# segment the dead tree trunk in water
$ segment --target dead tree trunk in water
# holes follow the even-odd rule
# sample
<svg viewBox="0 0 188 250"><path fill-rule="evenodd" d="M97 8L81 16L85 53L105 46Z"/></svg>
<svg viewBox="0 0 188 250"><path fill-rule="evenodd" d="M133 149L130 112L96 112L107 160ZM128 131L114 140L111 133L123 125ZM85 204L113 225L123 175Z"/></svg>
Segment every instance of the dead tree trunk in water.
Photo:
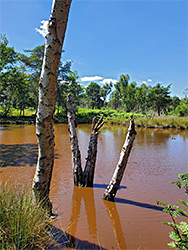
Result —
<svg viewBox="0 0 188 250"><path fill-rule="evenodd" d="M103 126L104 122L103 121L103 117L101 117L97 123L96 125L96 118L93 119L92 126L92 132L90 136L90 140L88 150L88 154L86 159L86 163L84 171L84 186L89 187L93 187L93 183L94 177L95 167L97 151L98 133L99 129Z"/></svg>
<svg viewBox="0 0 188 250"><path fill-rule="evenodd" d="M96 124L96 118L93 119L92 126L92 131L90 137L89 145L88 150L84 172L82 171L81 162L81 155L80 153L78 141L76 129L77 126L75 116L75 110L73 101L73 97L70 93L67 97L67 110L68 122L70 138L72 154L72 166L74 178L74 185L77 186L93 187L93 183L94 177L95 167L97 151L98 131L103 126L104 122L103 123L103 118L100 118L98 122Z"/></svg>
<svg viewBox="0 0 188 250"><path fill-rule="evenodd" d="M125 169L127 164L128 158L130 154L133 144L136 134L134 121L133 116L131 116L130 123L128 130L127 136L122 149L120 155L119 161L117 165L110 183L105 191L103 198L103 199L111 201L114 201L115 196L120 185Z"/></svg>
<svg viewBox="0 0 188 250"><path fill-rule="evenodd" d="M75 109L73 101L73 98L71 94L70 93L67 97L67 107L68 113L67 111L68 120L69 132L71 145L72 157L72 167L74 179L74 185L78 186L82 186L83 184L83 174L81 164L81 156L79 148L78 140L77 136L76 127L77 127L75 115Z"/></svg>

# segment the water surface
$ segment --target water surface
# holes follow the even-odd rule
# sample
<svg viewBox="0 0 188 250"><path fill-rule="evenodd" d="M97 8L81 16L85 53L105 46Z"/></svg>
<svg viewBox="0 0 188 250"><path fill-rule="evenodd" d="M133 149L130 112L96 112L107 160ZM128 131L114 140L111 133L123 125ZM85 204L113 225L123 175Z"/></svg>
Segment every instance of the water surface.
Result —
<svg viewBox="0 0 188 250"><path fill-rule="evenodd" d="M100 247L106 249L126 249L130 250L135 249L169 249L166 243L170 241L168 234L171 229L166 226L160 224L161 221L170 221L169 215L165 214L160 207L156 205L156 200L172 204L177 204L178 199L182 199L186 200L187 198L182 190L171 184L171 181L177 180L177 174L188 172L188 131L149 129L137 129L137 134L122 182L114 203L102 200L103 193L110 181L114 170L118 161L120 152L125 139L127 128L119 126L105 126L100 133L98 143L98 151L94 184L94 188L79 188L73 186L73 180L71 162L71 155L70 144L67 125L61 125L59 124L55 126L55 161L50 194L53 205L54 211L58 216L54 223L55 227L62 231L66 231L71 241L73 247L88 249L99 249ZM27 126L1 126L0 129L0 180L8 180L12 179L19 183L31 184L34 175L37 158L37 143L35 133L35 126L29 125ZM91 129L90 125L79 125L78 130L79 143L82 156L82 166L84 167L87 150Z"/></svg>

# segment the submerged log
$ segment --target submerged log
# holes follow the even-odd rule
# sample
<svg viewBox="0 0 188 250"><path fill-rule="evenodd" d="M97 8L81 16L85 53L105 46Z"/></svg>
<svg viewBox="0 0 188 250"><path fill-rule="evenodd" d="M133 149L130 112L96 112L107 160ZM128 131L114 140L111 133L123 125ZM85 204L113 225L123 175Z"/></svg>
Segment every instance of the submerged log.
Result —
<svg viewBox="0 0 188 250"><path fill-rule="evenodd" d="M72 167L74 179L74 185L78 186L82 186L83 184L83 173L81 165L81 156L79 148L78 139L76 130L77 124L76 125L75 110L74 104L73 102L73 98L71 94L70 93L67 97L67 112L69 131L70 139L72 155Z"/></svg>
<svg viewBox="0 0 188 250"><path fill-rule="evenodd" d="M119 189L122 178L127 164L128 158L130 154L133 144L136 134L134 121L133 116L131 116L130 123L128 130L128 131L123 147L121 151L119 160L113 175L111 180L110 183L106 189L104 194L103 199L111 201L114 201L114 199L118 189Z"/></svg>

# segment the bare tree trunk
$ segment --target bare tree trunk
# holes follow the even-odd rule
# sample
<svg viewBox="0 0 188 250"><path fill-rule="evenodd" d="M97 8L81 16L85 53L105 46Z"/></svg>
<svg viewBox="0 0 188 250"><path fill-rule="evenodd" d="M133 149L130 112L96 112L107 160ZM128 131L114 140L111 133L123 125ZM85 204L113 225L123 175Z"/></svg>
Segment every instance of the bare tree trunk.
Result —
<svg viewBox="0 0 188 250"><path fill-rule="evenodd" d="M78 186L82 186L83 184L83 176L81 164L81 156L79 148L78 140L77 136L76 127L77 127L75 115L75 109L73 101L73 98L71 94L70 93L67 97L67 110L68 122L70 138L72 154L72 167L74 179L74 185Z"/></svg>
<svg viewBox="0 0 188 250"><path fill-rule="evenodd" d="M93 187L93 183L94 177L95 167L97 151L98 133L99 129L103 126L104 122L103 121L103 117L101 117L97 123L96 125L95 121L96 123L96 118L93 119L92 126L92 132L90 136L90 138L88 150L88 154L86 159L86 163L84 171L84 178L83 182L84 186L89 187Z"/></svg>
<svg viewBox="0 0 188 250"><path fill-rule="evenodd" d="M33 188L35 199L43 200L45 204L50 206L49 195L52 172L54 160L54 129L53 127L54 121L53 117L55 109L58 70L62 49L68 18L69 10L71 4L71 0L53 0L52 9L50 17L48 24L48 32L46 36L46 40L44 56L42 69L39 84L39 100L37 116L36 123L36 131L38 142L39 151L38 156L38 160L37 164L36 171L33 182Z"/></svg>
<svg viewBox="0 0 188 250"><path fill-rule="evenodd" d="M117 165L110 183L105 191L103 198L103 199L107 200L114 201L115 196L120 185L125 169L127 164L128 158L130 154L133 144L136 134L135 128L134 121L133 117L131 117L127 135L122 149L120 155L119 161Z"/></svg>
<svg viewBox="0 0 188 250"><path fill-rule="evenodd" d="M103 118L100 118L98 122L96 124L96 118L93 119L92 128L88 150L88 155L86 159L86 163L84 172L82 171L81 162L81 156L79 148L78 140L77 136L76 127L77 126L75 116L75 110L73 101L73 97L70 93L67 98L67 111L69 130L71 146L72 154L72 166L74 178L74 185L79 186L93 187L93 183L95 168L97 149L98 133L99 129L103 126L104 122L103 123Z"/></svg>

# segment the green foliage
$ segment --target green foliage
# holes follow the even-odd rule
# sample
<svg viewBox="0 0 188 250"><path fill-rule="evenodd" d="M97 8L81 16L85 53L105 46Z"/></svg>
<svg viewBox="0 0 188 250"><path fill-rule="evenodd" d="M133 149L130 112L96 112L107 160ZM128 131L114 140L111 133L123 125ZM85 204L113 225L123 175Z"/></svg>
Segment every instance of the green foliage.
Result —
<svg viewBox="0 0 188 250"><path fill-rule="evenodd" d="M100 97L101 97L100 94L100 85L96 84L98 83L92 82L87 86L86 91L86 97L88 104L89 108L93 108L92 109L96 108L100 108L102 104L102 101Z"/></svg>
<svg viewBox="0 0 188 250"><path fill-rule="evenodd" d="M184 187L185 189L185 193L187 193L188 195L188 173L184 173L186 174L180 174L178 175L178 179L179 179L181 180L173 181L172 184L176 184L178 188Z"/></svg>
<svg viewBox="0 0 188 250"><path fill-rule="evenodd" d="M46 209L43 208L42 203L37 204L33 202L33 197L32 192L25 188L17 186L14 184L0 184L0 222L1 220L0 229L0 245L1 249L37 249L43 249L53 243L50 237L50 227L51 220L48 213Z"/></svg>
<svg viewBox="0 0 188 250"><path fill-rule="evenodd" d="M59 73L57 84L56 117L60 121L65 121L66 113L66 99L68 93L72 93L76 107L84 107L95 109L107 108L112 109L119 110L119 112L136 113L141 113L144 115L153 117L157 111L159 117L162 114L170 114L184 117L188 116L188 89L184 90L185 97L180 100L177 96L170 97L170 84L166 87L159 83L152 87L144 84L138 87L136 82L129 82L131 77L127 74L121 74L118 81L113 85L112 83L103 85L91 82L85 89L79 82L78 72L71 69L72 61L70 60L66 62L60 62ZM44 45L38 46L30 50L24 50L24 53L17 53L14 48L8 46L8 41L5 35L0 37L0 105L1 111L0 115L6 117L10 116L13 108L18 109L20 116L25 114L26 109L31 108L37 112L38 102L38 86L43 59L44 51ZM116 124L127 124L124 118L129 119L119 114L107 118L109 122ZM147 120L136 121L139 126L150 126L152 127L156 125L163 126L159 120ZM166 123L171 127L182 127L181 123L184 123L183 127L188 128L188 122L181 120L178 126L178 119L172 119L170 124ZM108 97L111 92L110 99Z"/></svg>
<svg viewBox="0 0 188 250"><path fill-rule="evenodd" d="M13 65L16 61L18 55L15 51L13 47L8 47L8 41L5 35L0 35L0 72L7 70L8 70L13 67Z"/></svg>
<svg viewBox="0 0 188 250"><path fill-rule="evenodd" d="M187 217L188 217L188 213L183 209L180 209L178 206L174 205L172 206L165 203L163 203L159 201L157 201L157 204L163 205L164 207L163 211L169 214L172 220L172 222L162 223L162 224L170 226L173 230L173 231L169 233L169 236L173 241L167 244L171 247L174 248L181 250L187 250L188 248L188 225L186 222L182 221L181 221L179 225L176 223L175 218L178 216L183 215ZM180 188L183 186L185 189L186 193L188 193L187 191L188 183L188 173L184 174L179 174L178 177L182 182L178 181L180 180L172 182L173 185L174 183ZM184 208L187 209L188 207L188 203L184 201L179 200L178 202L186 207Z"/></svg>
<svg viewBox="0 0 188 250"><path fill-rule="evenodd" d="M188 106L185 104L187 103L181 102L180 103L176 108L175 110L175 114L182 117L183 116L187 116L188 114Z"/></svg>
<svg viewBox="0 0 188 250"><path fill-rule="evenodd" d="M101 87L100 91L100 95L102 99L103 105L104 106L105 106L107 97L110 93L113 85L111 84L113 83L107 84L109 83L105 83L105 85Z"/></svg>
<svg viewBox="0 0 188 250"><path fill-rule="evenodd" d="M159 83L155 86L153 87L148 90L147 101L148 101L148 105L153 108L153 109L157 111L158 115L160 116L162 110L166 111L165 110L166 108L170 102L171 101L170 96L170 89L171 85L166 86L168 87L164 87Z"/></svg>
<svg viewBox="0 0 188 250"><path fill-rule="evenodd" d="M78 108L77 113L77 121L80 123L91 123L94 116L99 117L103 116L106 123L117 124L127 125L129 124L129 120L132 114L133 113L128 113L120 111L109 109L103 109L105 110L99 109L94 109ZM143 117L143 115L139 114L134 114L134 118Z"/></svg>

